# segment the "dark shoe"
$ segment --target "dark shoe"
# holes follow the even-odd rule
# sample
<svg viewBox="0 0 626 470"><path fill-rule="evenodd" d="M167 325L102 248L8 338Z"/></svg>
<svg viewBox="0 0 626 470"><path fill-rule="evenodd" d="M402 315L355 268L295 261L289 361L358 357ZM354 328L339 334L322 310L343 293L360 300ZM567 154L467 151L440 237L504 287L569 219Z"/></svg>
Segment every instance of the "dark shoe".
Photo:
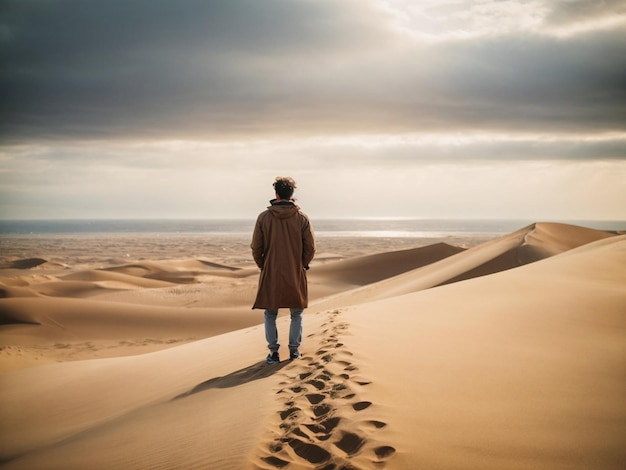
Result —
<svg viewBox="0 0 626 470"><path fill-rule="evenodd" d="M267 364L275 364L280 362L280 360L278 352L272 352L267 356L266 360Z"/></svg>
<svg viewBox="0 0 626 470"><path fill-rule="evenodd" d="M290 360L295 360L300 358L301 356L301 355L298 350L294 350L290 351Z"/></svg>

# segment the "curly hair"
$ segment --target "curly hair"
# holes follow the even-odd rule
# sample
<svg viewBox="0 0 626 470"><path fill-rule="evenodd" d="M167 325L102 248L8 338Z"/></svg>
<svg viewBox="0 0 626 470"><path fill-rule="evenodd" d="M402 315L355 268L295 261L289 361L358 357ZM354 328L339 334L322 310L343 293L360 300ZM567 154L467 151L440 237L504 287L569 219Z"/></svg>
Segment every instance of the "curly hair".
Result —
<svg viewBox="0 0 626 470"><path fill-rule="evenodd" d="M293 194L296 187L296 182L290 177L277 176L273 185L276 193L279 197L281 199L287 200L291 198Z"/></svg>

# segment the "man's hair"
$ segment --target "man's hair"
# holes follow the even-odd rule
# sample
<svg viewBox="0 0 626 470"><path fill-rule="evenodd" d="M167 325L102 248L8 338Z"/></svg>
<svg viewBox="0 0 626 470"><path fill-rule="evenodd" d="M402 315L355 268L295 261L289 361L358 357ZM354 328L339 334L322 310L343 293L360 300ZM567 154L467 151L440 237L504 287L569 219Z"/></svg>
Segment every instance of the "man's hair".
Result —
<svg viewBox="0 0 626 470"><path fill-rule="evenodd" d="M286 177L278 176L273 184L276 193L280 199L287 200L291 198L293 194L296 187L296 182L290 177Z"/></svg>

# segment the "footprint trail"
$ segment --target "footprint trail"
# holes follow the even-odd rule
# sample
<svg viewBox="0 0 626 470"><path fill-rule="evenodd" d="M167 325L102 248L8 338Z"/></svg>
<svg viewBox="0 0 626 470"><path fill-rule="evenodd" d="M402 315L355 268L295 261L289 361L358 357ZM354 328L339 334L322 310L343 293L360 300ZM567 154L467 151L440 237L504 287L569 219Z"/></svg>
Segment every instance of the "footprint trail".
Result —
<svg viewBox="0 0 626 470"><path fill-rule="evenodd" d="M352 362L352 354L339 339L348 327L346 322L340 320L340 310L328 312L328 319L322 326L322 331L308 336L313 340L319 339L320 348L311 356L305 356L283 371L285 378L277 392L280 408L276 425L270 431L272 436L270 445L260 451L257 464L259 468L271 470L288 467L293 464L298 468L312 468L322 470L333 470L363 468L382 468L397 450L393 447L375 440L375 434L388 423L370 418L375 411L375 405L363 397L370 382L354 375L360 369Z"/></svg>

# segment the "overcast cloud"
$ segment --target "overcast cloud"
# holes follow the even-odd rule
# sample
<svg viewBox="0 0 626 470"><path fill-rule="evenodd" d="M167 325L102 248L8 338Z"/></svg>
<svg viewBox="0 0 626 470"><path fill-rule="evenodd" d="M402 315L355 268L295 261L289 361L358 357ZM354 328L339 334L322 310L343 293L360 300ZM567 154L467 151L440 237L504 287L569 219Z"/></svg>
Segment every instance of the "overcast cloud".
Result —
<svg viewBox="0 0 626 470"><path fill-rule="evenodd" d="M109 0L105 2L78 0L3 0L0 4L0 217L250 217L260 210L270 196L271 182L276 174L291 173L299 182L302 208L317 216L506 217L543 218L626 218L626 54L626 1L534 0L489 1L455 0L210 0ZM395 190L381 194L381 179L393 183ZM224 207L224 192L228 192L230 203Z"/></svg>

